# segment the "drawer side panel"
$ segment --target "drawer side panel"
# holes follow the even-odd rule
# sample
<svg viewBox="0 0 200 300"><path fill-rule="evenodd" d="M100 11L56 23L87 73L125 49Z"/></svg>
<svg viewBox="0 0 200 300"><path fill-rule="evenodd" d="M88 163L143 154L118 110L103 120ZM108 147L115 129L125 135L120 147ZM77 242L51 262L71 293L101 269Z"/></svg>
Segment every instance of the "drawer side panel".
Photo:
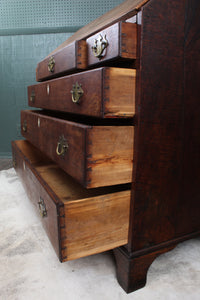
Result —
<svg viewBox="0 0 200 300"><path fill-rule="evenodd" d="M128 240L129 213L130 205L130 190L106 195L93 198L85 199L76 202L70 202L65 204L65 213L68 224L66 228L67 244L67 256L68 260L75 259L109 250L126 244Z"/></svg>
<svg viewBox="0 0 200 300"><path fill-rule="evenodd" d="M117 184L122 184L127 183L132 181L133 156L134 132L134 126L99 126L87 130L88 141L87 146L87 162L86 164L88 172L87 173L87 186L91 188L91 187L102 186L107 186Z"/></svg>

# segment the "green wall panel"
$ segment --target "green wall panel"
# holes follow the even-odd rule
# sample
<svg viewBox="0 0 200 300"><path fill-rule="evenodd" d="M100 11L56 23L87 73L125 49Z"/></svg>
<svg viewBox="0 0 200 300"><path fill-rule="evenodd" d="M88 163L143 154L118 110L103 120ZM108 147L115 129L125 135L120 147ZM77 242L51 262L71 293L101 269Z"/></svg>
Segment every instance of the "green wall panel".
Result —
<svg viewBox="0 0 200 300"><path fill-rule="evenodd" d="M123 2L122 0L109 0L107 1L103 0L99 1L95 0L86 0L82 1L78 0L10 0L0 0L0 35L23 33L40 33L58 30L68 31L73 28L81 27L87 23L101 15L115 6Z"/></svg>
<svg viewBox="0 0 200 300"><path fill-rule="evenodd" d="M38 61L42 59L58 46L61 43L67 39L71 34L62 33L56 34L23 35L9 36L0 36L0 156L10 156L11 152L10 141L16 139L22 138L20 134L20 110L28 108L27 103L27 86L36 83L35 78L35 71Z"/></svg>

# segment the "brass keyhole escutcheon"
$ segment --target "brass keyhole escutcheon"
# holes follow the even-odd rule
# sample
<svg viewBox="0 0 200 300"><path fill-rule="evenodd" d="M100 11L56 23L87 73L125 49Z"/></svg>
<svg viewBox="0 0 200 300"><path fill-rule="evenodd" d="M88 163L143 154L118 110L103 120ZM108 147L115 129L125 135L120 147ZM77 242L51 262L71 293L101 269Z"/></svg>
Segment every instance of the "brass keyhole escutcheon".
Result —
<svg viewBox="0 0 200 300"><path fill-rule="evenodd" d="M24 120L22 127L23 132L27 132L27 122L28 121Z"/></svg>
<svg viewBox="0 0 200 300"><path fill-rule="evenodd" d="M47 217L47 211L46 206L43 199L40 197L39 202L38 201L40 215L43 217Z"/></svg>
<svg viewBox="0 0 200 300"><path fill-rule="evenodd" d="M57 155L60 156L64 156L67 151L69 146L66 140L63 135L59 137L59 140L57 144L56 151Z"/></svg>
<svg viewBox="0 0 200 300"><path fill-rule="evenodd" d="M105 56L106 52L106 48L107 48L109 44L108 43L108 39L107 41L106 36L105 34L104 39L100 33L100 35L96 40L95 38L94 46L91 47L94 55L95 57L99 58L99 60L103 58Z"/></svg>
<svg viewBox="0 0 200 300"><path fill-rule="evenodd" d="M34 103L35 101L35 91L33 89L31 92L30 98L30 102Z"/></svg>
<svg viewBox="0 0 200 300"><path fill-rule="evenodd" d="M51 56L48 63L48 71L52 73L54 72L55 62L55 60L53 56Z"/></svg>
<svg viewBox="0 0 200 300"><path fill-rule="evenodd" d="M80 83L79 85L77 81L75 85L74 83L72 90L71 89L72 98L72 102L78 104L80 102L80 98L83 96L84 92L82 88L82 86Z"/></svg>

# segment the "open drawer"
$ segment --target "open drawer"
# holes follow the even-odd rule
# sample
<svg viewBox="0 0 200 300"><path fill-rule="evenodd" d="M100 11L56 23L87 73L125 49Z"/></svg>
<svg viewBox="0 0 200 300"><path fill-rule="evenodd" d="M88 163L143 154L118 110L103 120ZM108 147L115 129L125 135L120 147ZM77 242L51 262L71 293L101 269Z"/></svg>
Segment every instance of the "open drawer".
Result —
<svg viewBox="0 0 200 300"><path fill-rule="evenodd" d="M66 76L36 84L28 87L28 92L29 106L78 114L104 118L116 117L125 118L134 116L135 112L135 88L136 70L132 69L104 67Z"/></svg>
<svg viewBox="0 0 200 300"><path fill-rule="evenodd" d="M128 240L129 214L130 206L130 186L126 185L88 190L79 185L69 176L27 141L16 141L12 142L13 158L13 163L16 170L22 181L28 195L40 215L43 226L61 262L75 259L109 250L126 244Z"/></svg>
<svg viewBox="0 0 200 300"><path fill-rule="evenodd" d="M122 120L123 124L121 126L117 118L109 121L115 122L115 125L105 124L100 121L104 120L91 119L82 117L59 115L53 113L41 111L30 111L26 110L21 112L21 128L23 136L42 152L56 163L66 172L85 187L90 188L122 184L128 183L132 182L133 156L134 134L134 126L124 122L128 120Z"/></svg>

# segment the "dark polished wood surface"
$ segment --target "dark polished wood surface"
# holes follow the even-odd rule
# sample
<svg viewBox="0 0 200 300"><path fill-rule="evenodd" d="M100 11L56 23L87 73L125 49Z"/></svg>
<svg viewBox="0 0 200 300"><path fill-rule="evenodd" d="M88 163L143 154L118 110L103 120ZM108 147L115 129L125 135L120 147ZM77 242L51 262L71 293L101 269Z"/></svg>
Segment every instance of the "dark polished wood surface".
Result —
<svg viewBox="0 0 200 300"><path fill-rule="evenodd" d="M138 125L136 125L135 152L136 167L134 171L133 196L132 206L133 212L132 223L130 227L130 235L129 250L134 251L174 238L197 231L200 227L200 207L198 187L200 180L200 174L198 170L200 162L199 152L200 148L200 137L198 113L200 109L198 98L199 87L196 80L199 70L198 61L199 42L197 32L199 32L198 13L199 4L194 1L188 2L186 24L185 23L185 3L178 1L172 1L169 8L168 2L161 2L157 0L152 0L142 10L143 17L141 31L142 37L140 75L138 86L140 93L138 100L139 111L138 112Z"/></svg>
<svg viewBox="0 0 200 300"><path fill-rule="evenodd" d="M116 255L118 263L118 280L127 293L145 285L148 266L159 249L163 252L168 251L170 246L174 246L179 242L199 235L200 229L200 196L199 192L200 174L199 170L200 164L200 120L199 116L200 110L199 98L200 90L198 79L200 74L199 55L200 44L199 29L200 4L198 0L188 1L165 1L151 0L142 9L140 35L141 41L139 51L138 76L136 82L136 119L134 149L134 162L130 224L129 231L129 244ZM142 268L143 275L139 272L137 268ZM122 275L125 269L125 275Z"/></svg>
<svg viewBox="0 0 200 300"><path fill-rule="evenodd" d="M181 234L183 232L190 232L195 231L200 228L200 194L199 190L200 180L200 100L200 86L199 82L200 74L200 2L196 0L188 0L186 3L186 8L185 17L186 21L185 25L184 48L184 118L183 131L184 135L183 142L183 150L182 167L183 171L181 183L181 192L179 200L177 215L177 233ZM186 224L188 219L191 224Z"/></svg>
<svg viewBox="0 0 200 300"><path fill-rule="evenodd" d="M84 69L87 67L87 49L86 42L83 40L79 41L76 41L70 44L65 47L60 51L59 51L52 56L50 56L37 65L36 72L36 80L39 81L45 80L49 78L52 78L60 76L63 74L66 74L77 70ZM52 68L53 69L49 70L49 64L51 60L52 59L53 59L53 63Z"/></svg>

